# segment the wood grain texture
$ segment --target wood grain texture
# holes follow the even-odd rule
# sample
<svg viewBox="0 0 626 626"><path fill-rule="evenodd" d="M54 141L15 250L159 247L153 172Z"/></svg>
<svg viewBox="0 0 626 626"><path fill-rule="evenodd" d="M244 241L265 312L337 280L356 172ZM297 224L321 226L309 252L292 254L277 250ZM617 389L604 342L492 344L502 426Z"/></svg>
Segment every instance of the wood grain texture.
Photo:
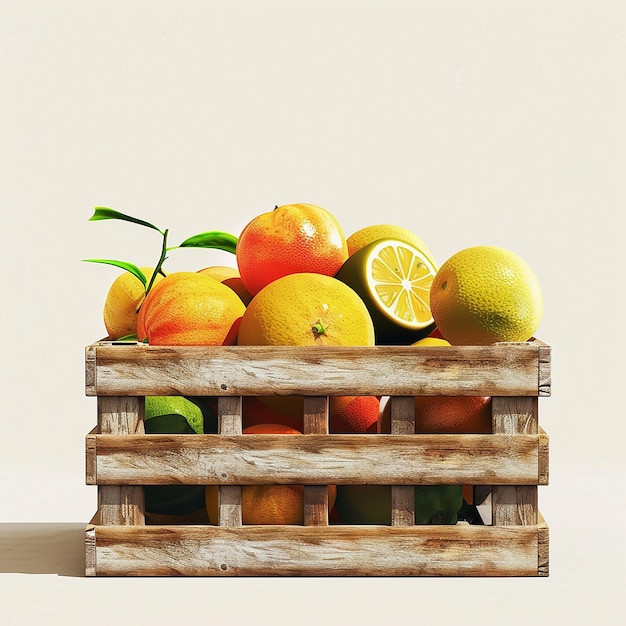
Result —
<svg viewBox="0 0 626 626"><path fill-rule="evenodd" d="M299 526L244 526L239 528L186 526L96 527L96 575L205 576L348 576L539 576L540 530L538 526L492 527L460 524L456 526L423 526L401 527L379 526L330 526L326 528Z"/></svg>
<svg viewBox="0 0 626 626"><path fill-rule="evenodd" d="M538 576L549 576L549 527L539 511L538 518Z"/></svg>
<svg viewBox="0 0 626 626"><path fill-rule="evenodd" d="M221 481L218 490L218 525L226 527L237 527L242 525L242 494L240 485L226 485ZM232 397L218 397L218 429L220 437L228 435L242 436L242 399L239 395Z"/></svg>
<svg viewBox="0 0 626 626"><path fill-rule="evenodd" d="M142 484L298 484L311 485L376 483L393 485L436 484L537 484L539 469L539 435L346 435L246 435L94 435L96 460L90 460L90 466L94 466L97 485Z"/></svg>
<svg viewBox="0 0 626 626"><path fill-rule="evenodd" d="M540 472L538 462L537 469L537 474L534 484L523 485L518 481L510 481L511 485L494 485L492 493L492 524L497 526L520 525L537 525L538 490L537 486ZM531 397L492 397L492 429L494 434L508 434L518 438L519 433L538 433L538 407L537 398ZM539 456L539 437L537 443L537 453Z"/></svg>
<svg viewBox="0 0 626 626"><path fill-rule="evenodd" d="M391 526L412 526L415 521L415 502L413 485L402 485L394 484L391 488ZM415 407L414 396L394 397L389 398L390 406L390 429L391 435L411 435L415 433Z"/></svg>
<svg viewBox="0 0 626 626"><path fill-rule="evenodd" d="M345 347L311 346L217 346L165 347L141 345L116 345L102 341L87 348L90 366L86 382L86 394L102 396L138 395L210 395L217 396L248 395L382 395L404 396L427 395L500 395L534 396L549 394L549 352L544 344L534 342L497 344L485 346L423 347L418 349L408 346ZM311 376L314 371L323 372L323 376Z"/></svg>
<svg viewBox="0 0 626 626"><path fill-rule="evenodd" d="M303 493L304 521L305 526L328 526L329 520L329 509L328 486L324 484L304 485ZM304 400L303 415L304 435L327 435L329 431L329 398L325 396L319 397L306 396Z"/></svg>
<svg viewBox="0 0 626 626"><path fill-rule="evenodd" d="M85 527L85 575L88 577L92 577L97 575L96 559L96 529L94 525L90 523Z"/></svg>
<svg viewBox="0 0 626 626"><path fill-rule="evenodd" d="M103 485L98 487L100 520L102 525L145 525L145 499L144 490L142 486L122 485ZM144 420L145 398L136 396L97 398L98 428L99 432L112 435L137 436L144 434ZM97 475L97 469L88 461L89 470L93 475ZM94 444L92 439L89 444Z"/></svg>

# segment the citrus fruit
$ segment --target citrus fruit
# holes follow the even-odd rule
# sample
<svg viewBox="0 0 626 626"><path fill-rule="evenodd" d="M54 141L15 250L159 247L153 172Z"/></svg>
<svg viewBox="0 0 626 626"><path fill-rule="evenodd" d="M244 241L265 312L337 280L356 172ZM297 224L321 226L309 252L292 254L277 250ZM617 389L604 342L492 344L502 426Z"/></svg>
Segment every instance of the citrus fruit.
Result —
<svg viewBox="0 0 626 626"><path fill-rule="evenodd" d="M239 296L244 304L246 305L251 301L252 297L245 287L237 269L227 266L210 266L197 271L215 279L234 290Z"/></svg>
<svg viewBox="0 0 626 626"><path fill-rule="evenodd" d="M198 405L182 396L146 396L145 401L145 433L167 433L176 434L191 433L204 434L204 415Z"/></svg>
<svg viewBox="0 0 626 626"><path fill-rule="evenodd" d="M376 433L380 407L380 400L375 396L332 396L329 402L329 432L333 434L366 433Z"/></svg>
<svg viewBox="0 0 626 626"><path fill-rule="evenodd" d="M387 485L337 485L336 506L340 520L343 524L391 525L391 487ZM421 485L414 487L415 524L455 524L458 520L458 512L463 504L461 485Z"/></svg>
<svg viewBox="0 0 626 626"><path fill-rule="evenodd" d="M453 396L418 396L414 398L415 414L415 432L425 434L457 434L492 433L491 397ZM385 402L381 411L379 423L379 433L390 433L390 402Z"/></svg>
<svg viewBox="0 0 626 626"><path fill-rule="evenodd" d="M417 396L415 400L416 433L440 434L451 433L461 434L474 433L492 433L491 397L433 396Z"/></svg>
<svg viewBox="0 0 626 626"><path fill-rule="evenodd" d="M106 297L103 312L104 322L109 339L118 339L136 333L138 310L145 297L145 287L139 279L129 272L125 271L114 280L109 289ZM155 270L150 267L140 267L149 282ZM162 274L157 274L154 284L162 279Z"/></svg>
<svg viewBox="0 0 626 626"><path fill-rule="evenodd" d="M412 231L406 228L400 226L389 224L376 224L367 226L358 230L347 237L347 243L349 256L353 254L365 246L378 240L387 238L399 240L412 245L423 253L430 259L432 264L436 264L428 248L422 239Z"/></svg>
<svg viewBox="0 0 626 626"><path fill-rule="evenodd" d="M289 409L288 405L283 405L279 402L275 404L266 402L264 397L250 396L244 396L242 402L242 416L244 429L259 424L275 423L298 430L302 433L303 425L303 403L296 403L296 407L293 411ZM278 401L292 397L286 396L275 396Z"/></svg>
<svg viewBox="0 0 626 626"><path fill-rule="evenodd" d="M204 417L200 408L193 402L182 396L147 396L145 400L145 433L150 434L204 434ZM182 522L182 517L198 511L204 508L204 487L195 485L146 485L144 489L146 512L154 519L155 515L161 515L182 516L178 521Z"/></svg>
<svg viewBox="0 0 626 626"><path fill-rule="evenodd" d="M253 299L244 312L239 329L238 340L239 345L320 345L363 346L374 345L374 329L370 315L365 305L356 292L342 282L332 277L314 273L295 273L278 278L263 288Z"/></svg>
<svg viewBox="0 0 626 626"><path fill-rule="evenodd" d="M430 304L434 319L443 336L453 345L486 345L498 342L522 342L531 338L538 327L543 313L543 300L539 281L528 263L517 254L496 246L474 246L460 251L450 257L440 268L432 284Z"/></svg>
<svg viewBox="0 0 626 626"><path fill-rule="evenodd" d="M245 309L245 305L234 291L211 277L195 272L176 272L169 275L152 288L141 307L137 322L137 333L139 340L147 339L150 345L231 345L236 342L237 328Z"/></svg>
<svg viewBox="0 0 626 626"><path fill-rule="evenodd" d="M433 319L430 309L429 292L437 269L426 255L413 246L395 239L382 239L366 245L349 257L335 277L353 288L365 302L374 323L376 344L409 344L429 334L433 328Z"/></svg>
<svg viewBox="0 0 626 626"><path fill-rule="evenodd" d="M260 524L265 525L288 524L302 525L304 521L304 490L302 485L244 485L241 490L242 524ZM278 434L301 435L301 431L279 424L259 424L243 429L243 434ZM210 522L217 525L218 519L218 485L208 485L205 492L207 512ZM333 508L335 502L336 486L328 486L329 510Z"/></svg>
<svg viewBox="0 0 626 626"><path fill-rule="evenodd" d="M437 346L448 347L452 345L446 340L442 338L438 337L433 337L432 335L419 340L411 345L418 347L435 347Z"/></svg>
<svg viewBox="0 0 626 626"><path fill-rule="evenodd" d="M329 401L329 432L333 434L366 433L376 433L380 407L379 398L375 396L330 396ZM249 424L246 414L246 404L254 408L252 420L258 423L262 422L264 417L266 422L271 421L303 429L304 396L261 396L252 398L244 398L244 425Z"/></svg>
<svg viewBox="0 0 626 626"><path fill-rule="evenodd" d="M236 257L240 275L247 290L254 296L267 284L285 275L304 272L311 272L334 276L349 255L344 233L337 219L328 211L318 206L310 204L290 204L277 207L272 211L258 215L246 225L239 236L236 248Z"/></svg>

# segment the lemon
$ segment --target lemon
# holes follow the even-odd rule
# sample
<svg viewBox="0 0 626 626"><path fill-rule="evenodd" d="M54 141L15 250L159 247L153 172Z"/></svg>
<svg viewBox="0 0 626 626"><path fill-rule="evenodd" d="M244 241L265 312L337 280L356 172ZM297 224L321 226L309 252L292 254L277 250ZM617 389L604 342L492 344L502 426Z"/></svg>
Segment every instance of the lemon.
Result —
<svg viewBox="0 0 626 626"><path fill-rule="evenodd" d="M344 282L360 295L369 311L374 324L376 344L410 344L429 334L433 328L433 319L430 309L430 288L437 270L430 258L414 246L399 240L387 238L379 240L366 245L349 257L335 277Z"/></svg>
<svg viewBox="0 0 626 626"><path fill-rule="evenodd" d="M475 246L459 251L443 263L432 284L430 304L434 319L442 335L453 345L486 345L498 342L522 342L532 337L539 325L543 312L543 302L540 284L535 274L527 262L515 253L496 246Z"/></svg>
<svg viewBox="0 0 626 626"><path fill-rule="evenodd" d="M353 254L365 246L373 242L381 239L390 238L405 242L412 245L426 255L433 264L435 264L433 257L424 241L414 232L404 227L390 224L377 224L364 227L351 234L347 239L349 256Z"/></svg>
<svg viewBox="0 0 626 626"><path fill-rule="evenodd" d="M107 294L103 310L103 317L109 338L116 339L137 333L137 311L145 297L145 287L138 278L129 272L125 272L118 276L111 285ZM149 282L154 271L152 267L140 267ZM157 274L154 284L156 284L163 278L161 274Z"/></svg>

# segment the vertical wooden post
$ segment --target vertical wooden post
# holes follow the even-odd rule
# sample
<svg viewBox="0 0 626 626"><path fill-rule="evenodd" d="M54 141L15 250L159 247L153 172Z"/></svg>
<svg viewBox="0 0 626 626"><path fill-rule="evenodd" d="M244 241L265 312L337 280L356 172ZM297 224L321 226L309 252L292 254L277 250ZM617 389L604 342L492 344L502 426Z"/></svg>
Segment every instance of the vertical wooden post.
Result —
<svg viewBox="0 0 626 626"><path fill-rule="evenodd" d="M538 489L536 485L512 486L492 486L492 525L536 525L538 518ZM513 435L520 434L538 434L538 397L492 397L492 423L493 433Z"/></svg>
<svg viewBox="0 0 626 626"><path fill-rule="evenodd" d="M396 485L391 487L391 526L412 526L415 522L415 488L411 485ZM400 435L415 434L415 402L413 397L391 397L389 400L391 404L390 411L391 434Z"/></svg>
<svg viewBox="0 0 626 626"><path fill-rule="evenodd" d="M143 486L123 485L125 486L103 485L98 487L100 525L145 525L145 499ZM98 426L100 433L117 435L128 434L144 434L144 417L145 397L105 397L99 396L97 400Z"/></svg>
<svg viewBox="0 0 626 626"><path fill-rule="evenodd" d="M311 526L328 526L329 522L328 508L329 508L328 485L304 485L304 525ZM308 396L304 398L304 434L328 434L329 430L328 424L329 412L329 398L324 396L320 397Z"/></svg>
<svg viewBox="0 0 626 626"><path fill-rule="evenodd" d="M241 485L220 485L218 489L218 526L242 526ZM242 399L240 395L231 397L218 397L218 432L222 435L242 435Z"/></svg>

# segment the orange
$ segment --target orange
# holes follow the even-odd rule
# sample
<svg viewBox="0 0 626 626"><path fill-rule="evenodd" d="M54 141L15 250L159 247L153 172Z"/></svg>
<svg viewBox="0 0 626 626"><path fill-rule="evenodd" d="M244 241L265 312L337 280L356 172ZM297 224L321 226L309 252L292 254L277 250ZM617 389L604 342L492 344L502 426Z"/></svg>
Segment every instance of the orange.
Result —
<svg viewBox="0 0 626 626"><path fill-rule="evenodd" d="M151 289L140 310L137 323L137 334L140 341L146 336L150 345L233 345L236 341L237 330L246 306L234 291L211 277L195 272L177 272L168 275Z"/></svg>
<svg viewBox="0 0 626 626"><path fill-rule="evenodd" d="M275 280L262 289L251 301L243 315L239 329L238 345L293 345L369 346L374 345L374 330L372 321L366 306L354 290L335 278L315 273L297 273L284 276Z"/></svg>
<svg viewBox="0 0 626 626"><path fill-rule="evenodd" d="M246 225L239 236L236 248L236 257L240 275L247 290L254 296L265 286L278 278L294 273L311 272L334 276L348 256L348 248L343 230L336 218L328 211L318 206L310 204L291 204L277 207L272 211L258 215Z"/></svg>
<svg viewBox="0 0 626 626"><path fill-rule="evenodd" d="M283 408L280 403L275 404L266 402L264 397L250 396L244 396L242 402L243 427L246 428L260 424L275 423L301 431L303 428L303 407L301 402L299 408L297 405L295 411L291 411L288 406L285 406L286 410L282 410ZM292 397L281 397L276 396L276 401Z"/></svg>
<svg viewBox="0 0 626 626"><path fill-rule="evenodd" d="M279 524L302 525L304 521L304 501L302 485L243 485L242 490L242 523L252 525L274 525ZM243 430L243 434L278 434L301 435L301 431L279 424L258 424ZM217 506L218 488L215 484L206 487L206 500L207 512L211 523L217 524ZM328 486L329 504L329 511L334 507L336 492L336 486Z"/></svg>
<svg viewBox="0 0 626 626"><path fill-rule="evenodd" d="M455 253L440 267L432 283L430 294L430 304L433 317L443 336L453 345L486 345L498 342L523 342L531 338L539 326L543 311L543 302L541 288L537 277L526 261L513 252L494 246L474 246Z"/></svg>
<svg viewBox="0 0 626 626"><path fill-rule="evenodd" d="M239 296L244 304L246 305L251 301L252 297L245 287L237 269L227 266L211 266L198 270L200 273L205 274L217 280L234 290Z"/></svg>
<svg viewBox="0 0 626 626"><path fill-rule="evenodd" d="M125 271L117 277L111 285L107 294L103 310L103 316L109 339L117 339L136 333L138 310L145 297L145 287L137 277L129 272ZM140 267L149 282L154 272L152 267ZM162 275L158 273L155 279L155 285L162 279Z"/></svg>
<svg viewBox="0 0 626 626"><path fill-rule="evenodd" d="M368 433L376 433L380 407L379 397L374 396L330 396L329 401L329 432L333 434ZM262 422L264 417L267 422L271 416L275 418L271 421L303 429L304 396L265 396L253 398L244 398L244 425ZM250 409L252 416L246 417L246 403Z"/></svg>
<svg viewBox="0 0 626 626"><path fill-rule="evenodd" d="M350 433L376 433L380 407L380 400L375 396L336 396L330 398L329 409L329 433L343 434Z"/></svg>
<svg viewBox="0 0 626 626"><path fill-rule="evenodd" d="M491 397L437 396L419 396L414 398L415 408L415 432L426 434L447 434L492 433L491 419ZM390 433L390 403L387 403L381 413L380 424L380 433Z"/></svg>

